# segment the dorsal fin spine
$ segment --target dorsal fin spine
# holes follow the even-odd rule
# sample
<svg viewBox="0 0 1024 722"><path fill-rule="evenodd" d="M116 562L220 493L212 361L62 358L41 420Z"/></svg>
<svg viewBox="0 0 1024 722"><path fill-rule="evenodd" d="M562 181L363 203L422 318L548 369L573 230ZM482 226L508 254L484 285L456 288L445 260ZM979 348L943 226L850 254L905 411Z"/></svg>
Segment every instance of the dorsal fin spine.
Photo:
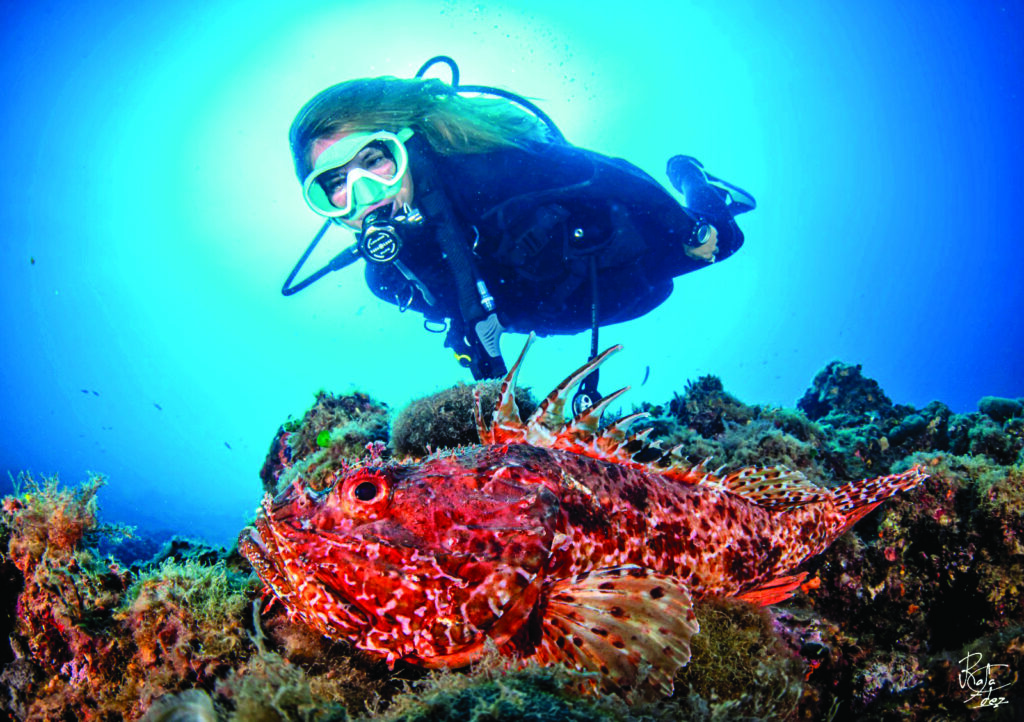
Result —
<svg viewBox="0 0 1024 722"><path fill-rule="evenodd" d="M474 410L474 418L476 423L478 434L482 444L490 444L494 442L493 431L484 421L483 415L482 396L479 385L473 388Z"/></svg>
<svg viewBox="0 0 1024 722"><path fill-rule="evenodd" d="M533 343L535 336L532 332L528 337L520 354L501 384L500 395L494 414L494 420L496 426L500 416L503 421L521 424L522 420L515 399L515 393L517 378L527 351Z"/></svg>
<svg viewBox="0 0 1024 722"><path fill-rule="evenodd" d="M572 430L579 429L584 431L593 433L597 431L599 423L604 411L620 396L628 391L630 387L626 386L603 398L599 402L588 409L582 412L573 419L568 428Z"/></svg>
<svg viewBox="0 0 1024 722"><path fill-rule="evenodd" d="M622 349L622 345L615 345L589 361L564 380L545 398L527 421L527 427L540 424L550 428L564 425L563 411L565 402L569 392L587 376L601 365L612 355Z"/></svg>
<svg viewBox="0 0 1024 722"><path fill-rule="evenodd" d="M629 431L637 422L650 416L645 410L623 416L601 431L597 431L601 415L611 403L627 391L629 387L618 390L567 423L562 413L570 391L622 347L614 346L587 362L559 384L541 403L527 421L522 420L515 402L516 381L526 352L535 337L531 334L518 358L502 382L500 396L489 429L483 423L478 394L474 393L478 426L483 443L525 443L540 447L564 450L601 460L659 474L667 479L687 484L702 484L739 495L766 508L781 510L820 500L825 494L799 474L783 467L763 469L745 468L722 478L723 466L714 471L708 470L709 457L689 468L680 453L683 444L664 451L659 443L647 443L653 427L644 428L634 433ZM851 489L851 498L862 498L867 490Z"/></svg>

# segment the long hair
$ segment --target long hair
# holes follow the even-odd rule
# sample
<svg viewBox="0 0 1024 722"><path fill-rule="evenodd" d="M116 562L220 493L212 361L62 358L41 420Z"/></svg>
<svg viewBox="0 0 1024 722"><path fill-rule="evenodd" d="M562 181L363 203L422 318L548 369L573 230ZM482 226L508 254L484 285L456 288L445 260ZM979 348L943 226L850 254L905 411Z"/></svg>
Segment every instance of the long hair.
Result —
<svg viewBox="0 0 1024 722"><path fill-rule="evenodd" d="M462 97L452 87L437 79L400 79L393 76L345 81L321 92L304 105L291 125L289 139L296 172L301 182L312 169L309 156L314 140L337 133L385 130L394 132L407 127L422 135L436 152L444 155L483 152L509 146L526 146L532 141L548 140L546 127L538 119L508 100L479 97Z"/></svg>

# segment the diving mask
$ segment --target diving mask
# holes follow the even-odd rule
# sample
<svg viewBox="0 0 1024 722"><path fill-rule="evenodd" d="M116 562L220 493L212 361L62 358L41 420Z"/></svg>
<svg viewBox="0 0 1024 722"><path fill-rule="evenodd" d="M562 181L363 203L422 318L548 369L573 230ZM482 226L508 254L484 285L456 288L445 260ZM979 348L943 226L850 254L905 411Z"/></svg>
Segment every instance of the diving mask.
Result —
<svg viewBox="0 0 1024 722"><path fill-rule="evenodd" d="M408 168L408 154L404 144L414 133L411 129L405 128L396 133L384 131L372 132L358 132L345 136L326 148L317 158L312 171L303 182L303 196L312 210L320 215L334 219L342 218L347 219L356 218L370 206L397 195ZM389 177L384 177L364 168L353 168L348 171L343 182L347 189L345 207L338 207L333 204L322 182L328 174L341 168L352 161L364 148L377 143L395 164L395 173Z"/></svg>

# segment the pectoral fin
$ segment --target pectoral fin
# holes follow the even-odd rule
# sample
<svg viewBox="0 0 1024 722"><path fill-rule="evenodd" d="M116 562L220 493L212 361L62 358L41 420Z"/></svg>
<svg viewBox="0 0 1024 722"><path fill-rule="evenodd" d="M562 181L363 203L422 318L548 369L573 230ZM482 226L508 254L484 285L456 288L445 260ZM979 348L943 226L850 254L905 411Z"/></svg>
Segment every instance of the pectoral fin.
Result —
<svg viewBox="0 0 1024 722"><path fill-rule="evenodd" d="M743 593L736 595L737 599L760 606L766 606L778 603L790 599L807 576L807 571L796 574L778 577Z"/></svg>
<svg viewBox="0 0 1024 722"><path fill-rule="evenodd" d="M535 654L541 665L557 661L581 671L594 673L596 681L604 686L628 694L640 681L652 682L666 694L671 694L675 672L690 659L690 638L699 630L688 591L675 577L650 572L636 565L597 570L555 582L549 590L542 618L542 638Z"/></svg>

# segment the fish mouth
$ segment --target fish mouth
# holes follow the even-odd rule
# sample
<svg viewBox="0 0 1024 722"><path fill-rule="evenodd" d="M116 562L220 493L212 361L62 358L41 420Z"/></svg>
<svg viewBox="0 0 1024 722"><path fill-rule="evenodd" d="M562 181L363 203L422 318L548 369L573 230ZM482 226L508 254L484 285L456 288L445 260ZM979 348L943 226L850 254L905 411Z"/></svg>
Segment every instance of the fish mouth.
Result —
<svg viewBox="0 0 1024 722"><path fill-rule="evenodd" d="M287 560L303 558L297 548L303 545L311 546L321 539L320 535L298 531L287 525L274 524L265 517L259 517L254 521L252 526L245 528L240 535L238 542L240 551L260 573L262 578L264 569L275 572L278 577L282 576L285 570Z"/></svg>
<svg viewBox="0 0 1024 722"><path fill-rule="evenodd" d="M300 560L300 555L295 548L296 544L289 544L287 539L283 539L266 519L261 517L256 519L252 526L245 528L240 535L238 542L239 550L250 563L266 586L287 605L289 601L310 579L297 577L295 564L289 564L289 560ZM339 604L350 605L347 600L338 599Z"/></svg>
<svg viewBox="0 0 1024 722"><path fill-rule="evenodd" d="M264 519L258 518L251 527L246 527L240 534L238 540L238 547L241 554L246 558L257 573L261 580L279 596L286 590L290 591L291 585L287 583L278 560L282 558L280 552Z"/></svg>
<svg viewBox="0 0 1024 722"><path fill-rule="evenodd" d="M306 564L291 542L282 536L271 522L261 516L253 524L242 531L238 541L239 551L250 563L262 581L290 612L297 614L330 638L343 639L357 635L370 623L368 615L336 585L319 573L306 574ZM309 589L311 585L320 591L312 594ZM316 604L310 604L310 598L315 598Z"/></svg>
<svg viewBox="0 0 1024 722"><path fill-rule="evenodd" d="M238 539L238 545L243 554L252 563L254 557L262 559L268 559L270 550L264 540L262 535L257 527L263 519L258 519L253 526L244 528Z"/></svg>

